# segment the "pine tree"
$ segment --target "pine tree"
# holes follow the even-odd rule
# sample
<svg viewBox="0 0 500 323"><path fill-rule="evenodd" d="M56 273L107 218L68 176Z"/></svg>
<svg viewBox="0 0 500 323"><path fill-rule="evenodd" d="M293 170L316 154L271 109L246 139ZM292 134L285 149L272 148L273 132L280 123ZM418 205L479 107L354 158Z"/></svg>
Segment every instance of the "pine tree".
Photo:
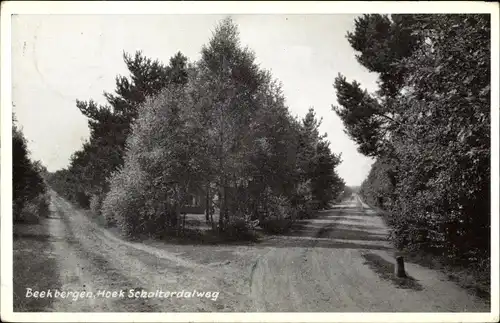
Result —
<svg viewBox="0 0 500 323"><path fill-rule="evenodd" d="M352 47L359 52L357 60L371 71L379 73L379 91L369 95L356 81L350 83L340 74L334 84L339 105L333 108L342 120L350 137L356 142L361 153L378 159L363 186L363 193L391 211L397 245L412 248L429 250L458 260L487 259L488 253L490 170L489 166L490 148L490 45L490 23L488 15L394 15L390 16L366 15L356 20L354 32L347 36Z"/></svg>
<svg viewBox="0 0 500 323"><path fill-rule="evenodd" d="M229 220L231 199L234 195L237 180L242 177L243 151L242 142L251 120L257 108L256 102L253 97L257 94L263 81L263 76L255 62L255 56L248 48L241 48L237 27L229 17L218 24L212 37L206 46L202 47L202 58L198 65L200 73L199 85L205 95L203 99L206 103L205 118L204 124L208 126L209 144L213 153L212 165L214 182L217 187L220 214L219 219L219 227L222 231Z"/></svg>
<svg viewBox="0 0 500 323"><path fill-rule="evenodd" d="M131 74L129 78L122 76L117 76L115 94L104 92L108 105L100 106L92 100L87 102L77 100L77 107L89 120L90 138L72 158L69 169L73 176L78 179L74 188L78 203L85 207L89 206L91 195L101 196L107 192L108 188L107 180L113 171L122 166L126 140L130 132L130 126L137 117L137 110L147 97L156 95L164 88L170 84L185 84L187 80L187 58L179 52L170 59L170 64L166 66L157 60L146 58L139 50L134 56L124 53L123 57L126 65Z"/></svg>

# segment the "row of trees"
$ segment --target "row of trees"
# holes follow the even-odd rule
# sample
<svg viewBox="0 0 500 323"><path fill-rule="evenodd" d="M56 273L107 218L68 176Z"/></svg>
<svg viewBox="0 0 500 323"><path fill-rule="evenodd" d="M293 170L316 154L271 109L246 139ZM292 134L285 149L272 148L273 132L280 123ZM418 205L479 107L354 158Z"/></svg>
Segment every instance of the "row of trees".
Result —
<svg viewBox="0 0 500 323"><path fill-rule="evenodd" d="M125 61L131 73L131 81L124 77L117 78L116 94L106 94L109 105L99 106L93 102L78 102L78 107L89 119L91 134L89 141L72 158L69 168L54 173L50 181L65 196L85 207L91 206L96 212L100 212L110 225L118 225L126 235L181 233L183 228L182 209L192 192L202 193L206 198L206 218L213 228L225 233L236 227L246 227L251 220L259 219L263 227L284 219L307 216L316 208L325 207L339 195L345 185L335 170L341 161L340 156L331 152L328 141L319 132L320 121L312 108L302 120L290 114L280 87L269 72L258 67L252 50L241 46L237 28L229 17L218 24L212 37L201 51L201 59L190 64L180 52L173 57L168 66L145 58L139 52L133 58L125 54Z"/></svg>
<svg viewBox="0 0 500 323"><path fill-rule="evenodd" d="M166 66L143 56L141 52L137 52L134 56L124 53L123 57L126 65L131 74L129 78L122 76L117 76L115 93L104 93L109 105L99 106L94 100L84 101L77 101L77 106L83 115L88 118L88 124L90 131L90 136L81 149L72 155L69 167L51 174L50 181L55 189L71 201L85 208L89 207L91 203L97 211L103 198L109 189L107 180L113 171L123 164L126 139L130 131L131 124L138 114L137 106L145 101L146 97L155 95L170 83L181 83L186 82L186 74L185 69L187 60L182 54L178 53L170 59L170 64Z"/></svg>
<svg viewBox="0 0 500 323"><path fill-rule="evenodd" d="M30 153L27 146L27 141L14 116L13 120L12 135L13 190L13 220L14 224L19 222L32 221L37 221L40 216L47 216L49 213L49 199L46 193L46 184L44 178L47 172L44 166L38 161L33 161L30 156Z"/></svg>
<svg viewBox="0 0 500 323"><path fill-rule="evenodd" d="M339 105L333 108L343 121L347 132L358 145L361 153L377 159L360 191L370 202L388 211L394 231L394 239L398 246L412 249L425 250L468 262L489 259L490 223L490 21L489 15L365 15L355 20L355 31L346 35L352 47L358 53L357 60L370 71L379 73L378 92L370 94L355 81L350 83L340 74L334 83Z"/></svg>

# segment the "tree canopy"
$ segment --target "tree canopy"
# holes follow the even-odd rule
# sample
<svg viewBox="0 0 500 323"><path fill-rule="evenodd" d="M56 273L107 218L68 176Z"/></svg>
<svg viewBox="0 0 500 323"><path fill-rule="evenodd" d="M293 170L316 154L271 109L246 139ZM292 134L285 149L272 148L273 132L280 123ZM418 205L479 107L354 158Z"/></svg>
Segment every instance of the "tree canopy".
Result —
<svg viewBox="0 0 500 323"><path fill-rule="evenodd" d="M377 159L362 187L362 193L372 202L391 211L397 245L419 249L424 248L457 259L477 259L489 253L490 186L490 21L488 15L435 14L431 15L375 15L357 17L354 31L347 34L348 41L357 52L357 60L369 70L379 74L378 91L369 94L357 81L350 82L340 74L334 83L339 105L333 108L342 120L348 135L357 143L360 153Z"/></svg>
<svg viewBox="0 0 500 323"><path fill-rule="evenodd" d="M319 132L320 123L312 107L303 119L291 116L279 83L255 62L255 52L241 45L238 29L231 19L227 18L219 22L207 43L201 49L201 59L191 63L180 53L175 54L166 66L143 56L139 51L134 57L124 54L124 60L130 72L130 78L117 76L115 94L104 93L109 105L99 106L93 101L77 101L77 107L89 120L91 135L81 150L74 154L69 168L58 172L52 178L71 188L72 200L103 214L110 225L118 225L126 235L182 233L182 209L192 192L206 196L207 221L220 232L229 232L238 222L246 225L252 220L259 219L264 227L270 220L306 216L315 208L328 206L343 190L344 183L335 170L342 158L330 151L330 144ZM217 223L213 219L215 212L220 215Z"/></svg>
<svg viewBox="0 0 500 323"><path fill-rule="evenodd" d="M38 161L33 161L30 155L30 152L27 145L27 141L22 131L18 126L14 114L12 130L12 159L13 171L12 175L13 185L13 221L16 222L24 220L23 210L30 204L42 202L44 203L39 205L44 209L40 209L41 213L47 213L48 209L47 201L44 196L46 192L46 185L44 177L46 170L44 166Z"/></svg>

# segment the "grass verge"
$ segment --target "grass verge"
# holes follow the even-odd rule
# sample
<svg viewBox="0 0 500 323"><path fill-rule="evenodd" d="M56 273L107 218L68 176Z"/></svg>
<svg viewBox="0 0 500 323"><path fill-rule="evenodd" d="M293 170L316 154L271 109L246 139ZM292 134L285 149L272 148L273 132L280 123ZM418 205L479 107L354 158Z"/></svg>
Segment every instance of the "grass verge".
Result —
<svg viewBox="0 0 500 323"><path fill-rule="evenodd" d="M450 281L454 282L474 295L484 300L489 302L491 297L490 290L490 266L482 268L476 265L473 266L457 265L452 264L442 257L432 255L422 252L411 252L404 250L400 250L396 252L396 256L403 256L406 262L414 263L430 269L438 270L444 273Z"/></svg>
<svg viewBox="0 0 500 323"><path fill-rule="evenodd" d="M423 289L422 285L414 278L407 274L407 277L403 278L396 277L395 272L395 265L376 254L371 253L367 253L362 255L365 260L365 264L367 265L383 279L386 280L391 281L396 287L404 289L410 289L419 291Z"/></svg>
<svg viewBox="0 0 500 323"><path fill-rule="evenodd" d="M27 298L26 295L27 288L40 291L59 288L59 281L57 264L52 253L51 238L48 232L47 223L48 219L40 219L40 223L34 224L16 223L13 228L13 312L42 312L51 311L51 306L54 298Z"/></svg>
<svg viewBox="0 0 500 323"><path fill-rule="evenodd" d="M490 288L491 280L490 278L491 272L490 266L486 266L482 267L477 265L472 266L468 265L461 265L451 264L447 259L421 251L416 252L405 250L397 250L394 256L403 256L407 262L414 263L430 269L438 270L445 274L449 279L461 287L467 290L472 294L486 301L490 302L491 292ZM390 222L389 213L381 209L368 204L367 205L375 211L378 216L382 217L386 225L390 228Z"/></svg>

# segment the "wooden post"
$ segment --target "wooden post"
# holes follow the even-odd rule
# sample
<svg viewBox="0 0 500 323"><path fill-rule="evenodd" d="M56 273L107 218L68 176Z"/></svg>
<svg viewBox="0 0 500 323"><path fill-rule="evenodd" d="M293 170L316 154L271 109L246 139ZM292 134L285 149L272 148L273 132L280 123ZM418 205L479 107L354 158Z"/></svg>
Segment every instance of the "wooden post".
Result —
<svg viewBox="0 0 500 323"><path fill-rule="evenodd" d="M406 274L404 266L404 260L402 256L398 256L397 258L396 256L396 261L395 272L396 276L402 278L406 277Z"/></svg>

